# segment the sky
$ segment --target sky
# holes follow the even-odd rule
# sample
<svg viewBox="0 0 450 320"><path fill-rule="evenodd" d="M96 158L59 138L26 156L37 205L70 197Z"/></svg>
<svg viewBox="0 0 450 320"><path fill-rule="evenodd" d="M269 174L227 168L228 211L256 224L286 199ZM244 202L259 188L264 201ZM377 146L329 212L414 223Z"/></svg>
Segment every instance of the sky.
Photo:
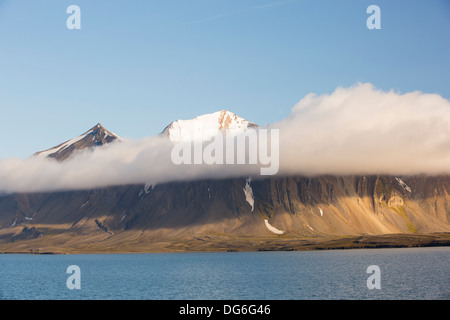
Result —
<svg viewBox="0 0 450 320"><path fill-rule="evenodd" d="M47 149L83 133L98 123L122 137L136 140L158 134L172 121L226 109L260 125L282 122L292 114L308 94L331 94L339 87L352 87L359 83L369 83L385 93L393 90L401 95L417 91L450 99L449 75L450 71L450 2L446 0L398 0L394 1L328 0L188 0L156 1L70 0L24 0L18 1L0 0L0 158L25 158L37 151ZM66 25L68 5L77 4L81 10L81 30L69 30ZM381 30L369 30L366 25L368 5L377 4L381 10Z"/></svg>

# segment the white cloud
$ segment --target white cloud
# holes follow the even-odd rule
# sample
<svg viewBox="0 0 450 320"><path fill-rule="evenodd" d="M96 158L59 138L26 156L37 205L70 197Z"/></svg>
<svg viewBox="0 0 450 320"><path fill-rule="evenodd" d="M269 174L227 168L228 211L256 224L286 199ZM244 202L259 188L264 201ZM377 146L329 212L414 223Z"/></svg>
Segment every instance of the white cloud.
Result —
<svg viewBox="0 0 450 320"><path fill-rule="evenodd" d="M331 94L317 96L311 93L295 105L289 118L272 126L280 129L281 152L280 157L280 165L283 172L307 174L415 174L426 173L431 174L450 173L450 102L438 95L415 92L402 94L392 91L386 92L376 89L370 84L359 84L350 88L338 88Z"/></svg>
<svg viewBox="0 0 450 320"><path fill-rule="evenodd" d="M155 184L173 181L178 181L191 179L236 177L249 172L255 175L259 172L255 166L238 165L238 169L231 165L224 166L202 165L173 165L170 155L174 144L166 138L158 136L137 141L128 140L78 152L65 161L59 162L53 159L41 157L32 157L25 159L6 159L0 160L0 190L6 192L31 192L97 188L108 186L130 184Z"/></svg>

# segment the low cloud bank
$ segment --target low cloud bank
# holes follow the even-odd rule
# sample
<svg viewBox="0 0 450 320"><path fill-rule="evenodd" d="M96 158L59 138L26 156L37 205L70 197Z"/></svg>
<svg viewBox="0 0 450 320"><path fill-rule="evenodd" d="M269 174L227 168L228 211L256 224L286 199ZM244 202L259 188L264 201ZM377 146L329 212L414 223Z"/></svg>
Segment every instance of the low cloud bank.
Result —
<svg viewBox="0 0 450 320"><path fill-rule="evenodd" d="M360 84L350 88L338 88L332 94L317 96L311 93L295 105L289 117L273 126L280 129L280 164L283 172L312 175L319 174L386 174L401 175L450 173L450 102L438 95L415 92L400 94L393 91L386 92L376 89L370 84Z"/></svg>
<svg viewBox="0 0 450 320"><path fill-rule="evenodd" d="M291 114L285 120L268 126L273 129L279 129L279 174L317 175L322 174L386 174L401 175L424 174L450 174L450 102L438 95L415 92L403 94L392 91L386 92L376 89L370 84L360 84L349 88L337 88L333 93L319 96L310 93L293 107ZM261 165L206 165L174 165L171 159L173 144L165 137L158 136L136 141L129 140L79 152L70 159L62 162L40 157L32 157L25 159L0 159L0 190L4 192L29 192L100 188L107 186L129 184L155 184L168 182L208 178L221 178L245 176L259 176Z"/></svg>
<svg viewBox="0 0 450 320"><path fill-rule="evenodd" d="M109 186L132 184L155 184L173 181L180 181L207 178L218 178L235 177L247 174L253 175L259 172L255 166L243 165L236 166L230 165L176 165L171 162L171 151L174 145L166 138L157 136L136 141L126 140L91 149L79 151L68 159L61 162L48 158L34 156L26 159L8 159L0 160L0 190L4 192L30 192L87 189L92 189Z"/></svg>

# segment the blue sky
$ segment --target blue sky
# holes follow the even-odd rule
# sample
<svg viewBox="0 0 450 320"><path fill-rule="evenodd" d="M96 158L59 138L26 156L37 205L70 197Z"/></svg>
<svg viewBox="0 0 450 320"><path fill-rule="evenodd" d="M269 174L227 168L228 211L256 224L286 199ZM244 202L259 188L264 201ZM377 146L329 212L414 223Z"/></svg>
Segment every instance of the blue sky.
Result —
<svg viewBox="0 0 450 320"><path fill-rule="evenodd" d="M227 109L249 120L262 125L281 120L288 116L292 107L308 93L331 93L337 86L351 86L359 82L369 82L381 89L403 92L418 90L428 93L437 93L450 100L449 76L450 72L450 0L371 1L357 0L297 0L173 0L169 1L57 0L26 0L16 1L0 0L0 133L2 137L0 157L26 157L37 151L46 149L80 134L100 122L108 129L124 137L136 139L157 134L173 120L193 118L197 115ZM366 28L367 6L377 4L381 9L381 30L370 30ZM67 30L67 6L75 4L81 8L81 30Z"/></svg>

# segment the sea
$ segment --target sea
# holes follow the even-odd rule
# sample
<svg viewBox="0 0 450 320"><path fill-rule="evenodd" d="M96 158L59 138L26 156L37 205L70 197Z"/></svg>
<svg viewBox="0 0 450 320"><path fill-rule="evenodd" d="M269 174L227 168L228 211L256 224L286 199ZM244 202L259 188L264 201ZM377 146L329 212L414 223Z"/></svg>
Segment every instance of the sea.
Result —
<svg viewBox="0 0 450 320"><path fill-rule="evenodd" d="M0 254L0 299L9 300L206 300L358 300L364 299L399 300L450 300L450 247L419 248L363 249L278 252L229 252L181 253L105 254L43 255L13 254Z"/></svg>

